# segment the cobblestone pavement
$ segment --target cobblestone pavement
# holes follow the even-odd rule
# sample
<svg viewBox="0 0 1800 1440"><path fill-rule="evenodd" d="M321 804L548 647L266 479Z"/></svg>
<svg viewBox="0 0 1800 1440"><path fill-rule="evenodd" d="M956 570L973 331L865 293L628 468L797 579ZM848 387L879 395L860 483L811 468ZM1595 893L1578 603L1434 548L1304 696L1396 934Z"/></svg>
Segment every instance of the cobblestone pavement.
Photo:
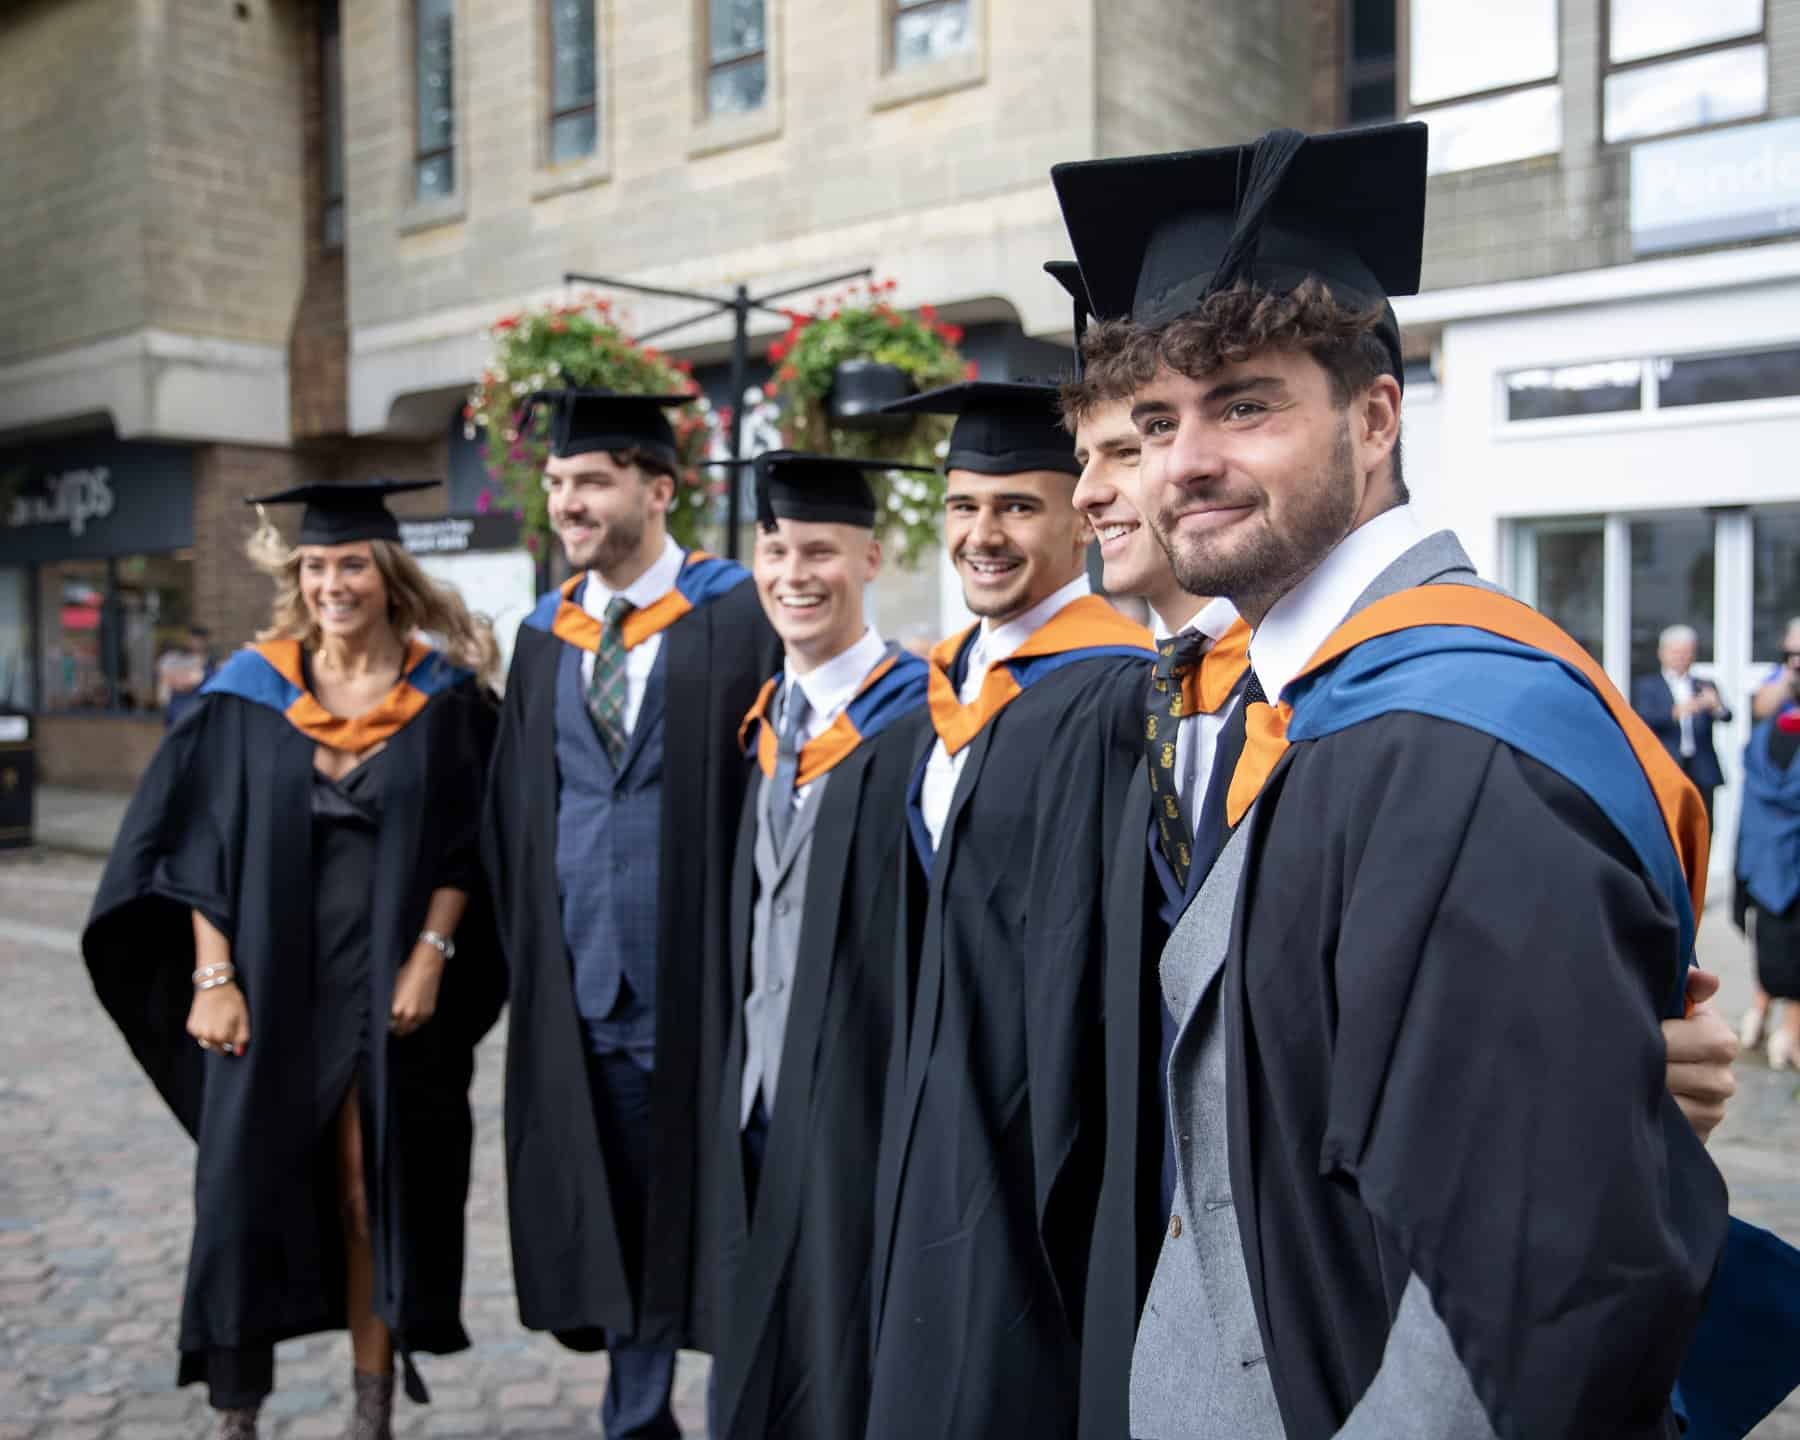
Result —
<svg viewBox="0 0 1800 1440"><path fill-rule="evenodd" d="M0 1252L0 1440L199 1440L209 1432L203 1388L174 1389L175 1327L190 1224L191 1147L98 1009L76 955L76 936L99 872L94 861L38 853L0 858ZM423 1408L400 1402L395 1429L402 1436L533 1436L564 1440L595 1436L605 1358L574 1355L517 1325L505 1232L499 1106L501 1055L497 1035L482 1048L476 1090L477 1141L464 1316L475 1347L461 1356L422 1358L435 1403ZM1800 1236L1800 1076L1773 1074L1757 1056L1740 1065L1740 1095L1711 1148L1731 1183L1738 1214ZM265 1411L264 1440L341 1435L349 1361L345 1337L333 1334L281 1346L276 1394ZM1726 979L1726 1013L1737 1015L1749 990L1748 957L1720 908L1708 913L1703 952ZM684 1354L677 1382L677 1410L687 1435L704 1435L705 1358ZM1800 1440L1800 1402L1793 1401L1756 1432L1760 1440Z"/></svg>

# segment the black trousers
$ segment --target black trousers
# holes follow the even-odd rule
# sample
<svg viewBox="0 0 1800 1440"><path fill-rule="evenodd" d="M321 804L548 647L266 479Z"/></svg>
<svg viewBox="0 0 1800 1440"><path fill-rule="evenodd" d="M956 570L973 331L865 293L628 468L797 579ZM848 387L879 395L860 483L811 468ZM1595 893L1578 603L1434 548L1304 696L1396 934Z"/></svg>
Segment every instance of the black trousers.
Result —
<svg viewBox="0 0 1800 1440"><path fill-rule="evenodd" d="M1695 775L1699 759L1698 755L1679 757L1679 762L1683 771L1696 786L1703 801L1709 834L1712 832L1714 817L1714 788L1708 783L1702 783Z"/></svg>

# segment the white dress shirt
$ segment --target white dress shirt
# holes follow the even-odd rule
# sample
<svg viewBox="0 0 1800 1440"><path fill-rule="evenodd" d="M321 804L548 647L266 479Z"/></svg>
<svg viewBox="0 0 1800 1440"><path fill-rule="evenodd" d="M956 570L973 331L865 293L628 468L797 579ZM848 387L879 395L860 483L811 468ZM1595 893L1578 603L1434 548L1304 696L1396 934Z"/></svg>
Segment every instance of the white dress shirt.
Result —
<svg viewBox="0 0 1800 1440"><path fill-rule="evenodd" d="M1174 784L1190 836L1193 832L1205 803L1220 734L1239 699L1243 688L1241 680L1225 703L1214 714L1183 715L1177 727ZM1240 617L1230 601L1221 597L1211 600L1176 636L1197 630L1208 638L1208 651ZM1160 616L1153 616L1155 636L1159 644L1171 635Z"/></svg>
<svg viewBox="0 0 1800 1440"><path fill-rule="evenodd" d="M1044 625L1071 602L1092 592L1085 573L1014 619L995 626L985 619L970 647L964 679L959 689L959 698L965 705L977 698L990 666L1013 655ZM958 782L969 753L967 744L951 757L941 739L934 744L922 783L921 808L934 851L938 848Z"/></svg>
<svg viewBox="0 0 1800 1440"><path fill-rule="evenodd" d="M1331 632L1343 622L1357 599L1382 572L1424 537L1425 532L1408 505L1401 505L1376 516L1343 539L1306 578L1276 602L1253 632L1251 643L1251 665L1268 699L1274 703Z"/></svg>
<svg viewBox="0 0 1800 1440"><path fill-rule="evenodd" d="M856 696L870 672L886 658L887 646L876 629L870 625L856 642L837 656L801 676L788 672L780 707L766 718L774 724L777 715L784 716L793 690L797 685L809 706L804 740L809 741L824 733ZM808 784L795 786L793 805L798 808L813 787Z"/></svg>
<svg viewBox="0 0 1800 1440"><path fill-rule="evenodd" d="M620 594L638 609L646 608L674 588L687 554L672 538L666 540L663 552L640 577L619 593L608 589L597 572L589 571L582 593L582 609L603 623L608 603ZM647 686L662 644L661 632L626 652L627 694L623 719L626 736L633 732ZM588 651L581 658L581 673L584 691L591 685L598 655Z"/></svg>
<svg viewBox="0 0 1800 1440"><path fill-rule="evenodd" d="M1678 705L1686 703L1694 697L1696 689L1691 672L1678 674L1664 669L1662 675L1671 692L1674 702ZM1683 758L1692 757L1696 752L1692 714L1683 714L1679 720L1679 753Z"/></svg>

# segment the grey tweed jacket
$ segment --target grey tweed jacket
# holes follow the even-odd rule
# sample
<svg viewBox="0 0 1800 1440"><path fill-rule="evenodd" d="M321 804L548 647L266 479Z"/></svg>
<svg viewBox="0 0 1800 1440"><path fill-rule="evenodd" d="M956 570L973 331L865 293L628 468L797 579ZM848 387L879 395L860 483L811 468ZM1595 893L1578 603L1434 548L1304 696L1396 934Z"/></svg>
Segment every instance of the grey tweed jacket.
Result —
<svg viewBox="0 0 1800 1440"><path fill-rule="evenodd" d="M1180 1023L1169 1066L1169 1102L1178 1172L1174 1209L1136 1338L1131 1377L1131 1434L1139 1440L1282 1440L1284 1434L1249 1287L1228 1167L1225 1033L1218 984L1226 957L1251 826L1241 823L1168 941L1160 964L1164 995ZM1406 1289L1376 1377L1339 1434L1347 1440L1494 1440L1494 1432L1422 1284L1415 1276ZM1438 531L1421 540L1378 576L1351 607L1352 614L1400 590L1435 582L1484 586L1453 534Z"/></svg>

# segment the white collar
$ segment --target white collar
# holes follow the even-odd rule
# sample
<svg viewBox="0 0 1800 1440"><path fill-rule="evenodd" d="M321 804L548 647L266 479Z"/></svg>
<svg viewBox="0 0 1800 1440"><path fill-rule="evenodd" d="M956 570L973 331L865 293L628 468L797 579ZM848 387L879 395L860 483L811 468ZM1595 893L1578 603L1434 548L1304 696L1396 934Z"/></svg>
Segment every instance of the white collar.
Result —
<svg viewBox="0 0 1800 1440"><path fill-rule="evenodd" d="M997 626L983 621L970 657L987 665L1009 658L1054 616L1075 600L1092 592L1085 570L1080 576L1018 616Z"/></svg>
<svg viewBox="0 0 1800 1440"><path fill-rule="evenodd" d="M1665 682L1672 689L1683 684L1691 685L1693 681L1692 671L1679 675L1666 669L1661 672Z"/></svg>
<svg viewBox="0 0 1800 1440"><path fill-rule="evenodd" d="M887 646L874 626L868 626L857 641L836 656L802 675L788 675L788 687L798 686L804 694L815 722L829 722L853 700L868 675L886 656Z"/></svg>
<svg viewBox="0 0 1800 1440"><path fill-rule="evenodd" d="M1424 532L1409 505L1400 505L1380 514L1346 535L1300 583L1280 598L1255 629L1251 641L1251 663L1265 694L1274 702L1328 636L1345 619L1357 599L1378 576L1423 538Z"/></svg>
<svg viewBox="0 0 1800 1440"><path fill-rule="evenodd" d="M1209 602L1177 632L1169 631L1161 616L1152 611L1153 635L1158 642L1170 638L1172 634L1196 630L1204 634L1212 641L1217 642L1239 618L1236 607L1225 597L1216 597Z"/></svg>
<svg viewBox="0 0 1800 1440"><path fill-rule="evenodd" d="M597 617L602 617L607 605L616 594L622 596L637 609L642 609L654 603L674 588L686 559L686 552L670 537L666 537L663 551L647 570L622 591L616 592L609 589L597 571L590 571L583 592L583 609Z"/></svg>

